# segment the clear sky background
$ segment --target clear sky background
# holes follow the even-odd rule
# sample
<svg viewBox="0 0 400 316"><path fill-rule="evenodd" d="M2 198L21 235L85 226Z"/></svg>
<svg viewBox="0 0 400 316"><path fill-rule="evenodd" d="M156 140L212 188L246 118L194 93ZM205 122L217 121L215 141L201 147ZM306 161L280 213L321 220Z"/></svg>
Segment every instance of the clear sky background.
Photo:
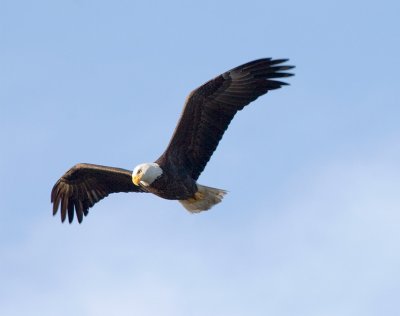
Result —
<svg viewBox="0 0 400 316"><path fill-rule="evenodd" d="M400 1L197 1L21 1L1 0L0 8L0 315L82 316L125 315L157 316L218 315L341 316L400 315L400 101L399 96L400 40ZM260 98L236 116L199 181L203 184L230 190L223 202L208 212L190 216L178 202L163 200L151 195L115 194L96 204L82 224L61 224L59 217L51 217L50 191L57 179L76 162L88 162L131 169L138 163L155 160L166 147L188 93L209 79L239 64L261 57L290 58L290 63L296 65L295 77L287 78L291 85Z"/></svg>

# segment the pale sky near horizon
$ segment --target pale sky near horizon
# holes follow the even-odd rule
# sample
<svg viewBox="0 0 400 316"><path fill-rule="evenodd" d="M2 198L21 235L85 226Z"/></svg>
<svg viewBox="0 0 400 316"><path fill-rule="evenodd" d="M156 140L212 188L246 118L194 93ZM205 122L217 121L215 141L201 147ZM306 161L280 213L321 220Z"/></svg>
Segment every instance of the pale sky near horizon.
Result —
<svg viewBox="0 0 400 316"><path fill-rule="evenodd" d="M163 316L206 315L351 316L400 315L400 123L399 81L400 65L400 3L396 1L230 1L204 1L193 3L181 1L17 1L1 0L0 9L0 315L85 316L120 315ZM229 190L225 200L208 212L190 216L178 202L163 200L151 195L113 194L94 206L82 224L61 224L59 217L51 217L50 191L57 179L75 163L86 162L132 169L138 163L156 160L167 144L189 92L211 78L242 63L261 57L290 58L296 76L287 79L290 85L260 98L236 116L198 183Z"/></svg>

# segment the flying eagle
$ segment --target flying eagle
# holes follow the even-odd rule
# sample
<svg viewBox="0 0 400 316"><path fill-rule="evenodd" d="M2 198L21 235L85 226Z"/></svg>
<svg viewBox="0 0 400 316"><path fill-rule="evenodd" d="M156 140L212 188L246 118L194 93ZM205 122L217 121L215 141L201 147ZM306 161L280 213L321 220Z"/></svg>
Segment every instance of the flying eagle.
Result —
<svg viewBox="0 0 400 316"><path fill-rule="evenodd" d="M143 192L152 193L162 198L172 200L178 200L189 212L196 213L207 210L221 201L227 191L198 184L197 180L211 157L234 115L248 104L269 91L288 84L274 79L294 75L285 71L295 67L287 65L283 65L288 59L279 59L263 58L246 63L230 70L209 81L190 93L187 99L181 116L169 144L164 152L155 162L139 164L133 171L118 168L82 163L77 164L65 173L55 184L51 193L51 201L53 205L53 216L60 207L62 223L67 218L72 223L75 214L80 224L87 214L90 207L111 193L124 192Z"/></svg>

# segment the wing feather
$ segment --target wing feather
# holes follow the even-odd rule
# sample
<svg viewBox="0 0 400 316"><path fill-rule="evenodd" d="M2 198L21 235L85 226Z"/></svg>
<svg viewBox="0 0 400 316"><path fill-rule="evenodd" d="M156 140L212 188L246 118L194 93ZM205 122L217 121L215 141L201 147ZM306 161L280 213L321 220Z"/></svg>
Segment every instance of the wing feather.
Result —
<svg viewBox="0 0 400 316"><path fill-rule="evenodd" d="M162 167L170 163L177 165L184 166L193 179L197 180L219 143L235 114L251 102L269 91L279 88L287 83L275 80L275 78L284 78L294 75L286 71L295 67L288 65L281 65L288 59L278 59L264 58L247 63L232 69L207 82L192 92L187 98L183 112L166 150L157 161Z"/></svg>
<svg viewBox="0 0 400 316"><path fill-rule="evenodd" d="M131 171L123 169L89 164L77 164L68 171L57 181L52 190L51 195L51 201L53 204L53 215L55 215L60 207L61 219L63 223L67 217L70 224L73 221L75 213L79 224L88 213L88 209L105 197L112 193L123 192L144 192L141 188L134 185L131 179Z"/></svg>

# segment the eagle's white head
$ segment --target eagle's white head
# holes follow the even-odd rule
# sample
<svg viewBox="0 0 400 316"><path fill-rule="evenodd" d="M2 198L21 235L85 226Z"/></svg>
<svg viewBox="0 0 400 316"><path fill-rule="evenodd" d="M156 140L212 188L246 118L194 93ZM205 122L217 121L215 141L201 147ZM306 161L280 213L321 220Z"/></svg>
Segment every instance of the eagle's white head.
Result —
<svg viewBox="0 0 400 316"><path fill-rule="evenodd" d="M140 164L134 168L132 175L132 182L137 186L141 185L140 184L144 186L148 186L152 184L157 178L161 176L163 172L160 166L156 163L142 163L144 164Z"/></svg>

